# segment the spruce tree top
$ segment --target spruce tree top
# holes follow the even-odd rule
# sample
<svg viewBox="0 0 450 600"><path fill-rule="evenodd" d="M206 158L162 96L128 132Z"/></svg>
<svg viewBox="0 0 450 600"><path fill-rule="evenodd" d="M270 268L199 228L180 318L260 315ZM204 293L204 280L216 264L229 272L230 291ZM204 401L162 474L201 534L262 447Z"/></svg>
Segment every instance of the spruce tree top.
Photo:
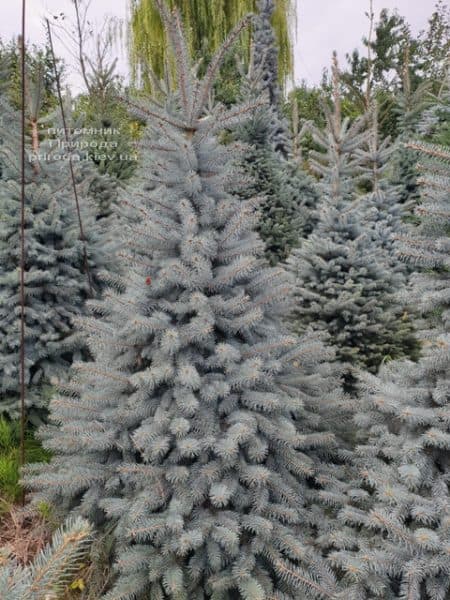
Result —
<svg viewBox="0 0 450 600"><path fill-rule="evenodd" d="M252 56L251 68L243 78L242 95L247 100L264 96L269 101L256 112L237 132L238 139L250 146L244 154L242 162L244 173L249 176L252 183L238 193L244 198L254 195L262 195L265 199L260 208L260 220L258 230L266 246L266 255L271 266L286 259L293 248L299 246L302 240L310 234L317 219L315 211L318 195L312 178L302 172L296 161L292 159L291 136L287 122L281 111L282 96L277 79L277 50L271 20L274 9L274 0L261 0L258 4L259 12L254 21Z"/></svg>
<svg viewBox="0 0 450 600"><path fill-rule="evenodd" d="M405 207L401 200L401 189L389 180L389 172L396 147L389 138L381 139L379 132L378 106L375 101L367 112L367 120L369 127L364 145L356 150L359 163L358 170L362 177L364 184L370 187L370 191L360 196L358 200L363 214L365 230L369 231L377 248L383 251L385 266L399 274L399 284L406 277L407 269L405 263L399 257L396 251L397 241L400 236L405 233L406 227L404 222L406 214Z"/></svg>
<svg viewBox="0 0 450 600"><path fill-rule="evenodd" d="M315 174L320 177L319 187L323 191L325 201L338 208L345 206L347 202L355 199L355 190L359 180L359 171L361 164L361 159L358 153L368 138L365 115L356 118L352 121L347 117L343 118L342 111L341 86L339 67L336 53L333 53L332 70L332 79L333 97L331 106L326 100L322 99L322 109L325 117L326 125L323 130L312 123L306 123L306 128L311 134L314 142L319 146L319 150L312 150L309 155L310 159L310 167Z"/></svg>
<svg viewBox="0 0 450 600"><path fill-rule="evenodd" d="M258 13L254 20L252 54L252 60L248 80L249 93L258 95L267 94L268 104L264 111L264 126L262 130L266 143L272 145L273 149L283 157L287 158L291 152L291 145L289 127L285 118L281 112L282 93L279 86L278 67L278 51L272 21L275 9L275 0L257 0ZM258 131L258 120L254 121L253 127Z"/></svg>
<svg viewBox="0 0 450 600"><path fill-rule="evenodd" d="M258 17L255 21L253 40L253 61L255 70L261 72L261 86L263 90L267 90L269 94L269 101L271 105L278 105L280 98L280 90L278 84L278 54L275 37L273 30L271 20L275 9L274 0L258 0Z"/></svg>

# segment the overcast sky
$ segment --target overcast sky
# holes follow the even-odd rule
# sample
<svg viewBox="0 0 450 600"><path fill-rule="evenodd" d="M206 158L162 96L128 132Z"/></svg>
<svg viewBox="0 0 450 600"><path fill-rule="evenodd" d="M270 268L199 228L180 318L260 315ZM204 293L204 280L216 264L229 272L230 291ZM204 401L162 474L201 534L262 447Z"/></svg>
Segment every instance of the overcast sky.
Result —
<svg viewBox="0 0 450 600"><path fill-rule="evenodd" d="M365 14L368 7L368 0L298 0L298 30L296 35L295 58L295 75L296 81L304 79L311 83L318 83L321 77L322 69L329 64L332 51L336 49L343 63L346 52L360 46L361 37L367 32L368 20ZM72 14L71 0L27 0L27 25L28 39L33 42L42 42L45 38L44 28L42 22L43 17L64 12ZM435 4L434 0L374 0L375 14L383 8L398 9L407 19L415 33L424 28ZM1 0L0 17L0 38L5 41L18 33L20 26L20 0ZM90 9L91 18L99 27L103 23L106 15L113 15L123 19L127 13L128 0L93 0ZM82 90L80 77L72 74L69 81L76 91ZM68 59L67 50L57 40L56 47L58 55ZM126 59L122 50L118 68L126 75Z"/></svg>

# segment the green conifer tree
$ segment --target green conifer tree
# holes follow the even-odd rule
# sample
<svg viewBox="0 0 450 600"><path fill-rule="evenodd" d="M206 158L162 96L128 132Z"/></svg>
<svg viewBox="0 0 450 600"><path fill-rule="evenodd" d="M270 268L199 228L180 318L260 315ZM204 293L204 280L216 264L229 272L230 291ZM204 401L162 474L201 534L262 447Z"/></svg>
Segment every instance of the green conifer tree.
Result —
<svg viewBox="0 0 450 600"><path fill-rule="evenodd" d="M121 152L125 157L130 155L125 148L120 148L121 143L117 139L117 133L109 134L104 122L89 123L85 121L84 117L77 115L74 109L74 102L68 90L63 100L66 126L68 130L68 142L66 142L61 112L46 116L44 120L47 125L47 134L56 150L60 151L61 155L71 153L79 168L75 172L77 184L82 186L85 191L86 200L90 202L97 219L108 219L102 226L111 228L111 224L107 225L108 221L113 221L117 213L120 195L124 189L118 171L110 173L102 167L103 161L109 161L121 163ZM125 166L125 172L129 173Z"/></svg>
<svg viewBox="0 0 450 600"><path fill-rule="evenodd" d="M289 126L281 111L282 93L279 86L278 65L279 52L277 47L275 34L272 24L273 15L276 9L275 0L257 0L258 14L254 21L252 45L252 75L255 79L255 83L258 88L258 93L267 93L270 109L265 116L270 119L267 127L268 143L274 147L275 151L287 158L291 151Z"/></svg>
<svg viewBox="0 0 450 600"><path fill-rule="evenodd" d="M242 164L243 171L248 177L250 182L241 194L245 199L257 194L264 198L260 211L260 221L258 230L266 246L266 255L269 261L273 265L286 259L292 249L300 245L302 240L311 233L315 220L315 208L318 197L312 178L303 173L291 154L291 144L289 127L281 111L282 95L278 85L277 49L271 23L271 19L275 6L273 0L259 0L259 13L254 22L253 60L248 74L244 81L242 95L248 101L262 95L267 98L267 104L260 108L237 132L238 139L248 145Z"/></svg>
<svg viewBox="0 0 450 600"><path fill-rule="evenodd" d="M422 114L430 102L430 82L426 81L418 85L416 89L412 89L409 59L407 51L403 73L403 82L402 89L397 94L394 111L396 118L396 126L399 133L396 142L396 152L393 157L391 178L393 184L398 186L400 193L400 201L412 212L420 197L420 193L416 168L417 154L406 146L411 137L416 135L416 130Z"/></svg>
<svg viewBox="0 0 450 600"><path fill-rule="evenodd" d="M3 53L0 53L0 99L4 102L6 99L5 95L8 89L7 87L9 63L9 59L8 55L4 55Z"/></svg>
<svg viewBox="0 0 450 600"><path fill-rule="evenodd" d="M138 129L138 124L129 117L126 106L121 97L126 91L117 72L117 58L108 61L108 55L111 50L112 40L112 33L107 32L97 38L96 45L96 56L89 62L90 72L85 74L85 82L88 92L77 99L76 108L80 115L80 123L85 133L84 138L91 143L89 155L101 175L109 175L116 186L123 184L131 178L134 173L137 164L133 137Z"/></svg>
<svg viewBox="0 0 450 600"><path fill-rule="evenodd" d="M450 145L450 67L448 71L432 104L423 112L418 128L418 133L426 141L447 146Z"/></svg>
<svg viewBox="0 0 450 600"><path fill-rule="evenodd" d="M316 520L325 517L305 508L315 497L314 483L330 477L326 461L334 447L333 436L323 430L316 407L329 389L329 378L321 378L317 357L323 350L317 335L300 341L284 331L281 318L289 301L290 285L283 269L269 269L262 259L263 246L253 228L257 220L254 201L245 202L230 194L240 176L233 164L237 148L220 144L216 134L243 122L261 101L225 109L219 105L206 111L209 94L223 55L244 27L240 24L200 80L194 76L177 13L173 16L159 3L178 61L178 93L162 106L148 104L134 109L149 120L142 147L143 161L140 184L128 198L131 222L122 234L128 248L122 251L125 268L122 293L107 291L101 301L90 301L94 316L84 319L82 333L88 340L94 360L77 364L63 395L52 400L52 426L42 429L45 446L55 451L53 464L29 468L27 479L37 503L43 497L62 508L81 510L98 524L115 523L117 582L104 598L125 600L151 598L179 600L332 598L338 583L312 549L308 538Z"/></svg>
<svg viewBox="0 0 450 600"><path fill-rule="evenodd" d="M323 150L311 152L311 165L321 176L320 187L323 192L323 201L320 210L320 219L314 232L301 248L294 250L287 263L296 281L295 295L296 305L291 317L294 330L301 333L308 327L328 333L337 351L337 358L348 366L364 366L375 372L383 360L406 355L417 346L411 331L411 323L401 320L402 308L396 304L394 296L399 282L398 274L387 267L385 252L367 222L367 216L356 188L361 171L361 148L367 139L365 119L358 119L351 124L347 119L341 120L338 67L336 60L333 65L334 83L334 109L324 106L327 123L325 131L311 128L314 139Z"/></svg>

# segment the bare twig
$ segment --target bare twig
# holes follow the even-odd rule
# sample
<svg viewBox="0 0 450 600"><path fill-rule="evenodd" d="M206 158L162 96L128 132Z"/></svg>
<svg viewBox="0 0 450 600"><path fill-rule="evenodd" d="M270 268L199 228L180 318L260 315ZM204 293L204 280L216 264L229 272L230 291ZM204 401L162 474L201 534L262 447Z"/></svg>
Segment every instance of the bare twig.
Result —
<svg viewBox="0 0 450 600"><path fill-rule="evenodd" d="M84 50L85 29L87 13L90 3L88 3L85 9L83 17L80 13L80 9L79 0L73 0L76 18L77 38L78 58L80 66L82 76L85 83L87 89L90 94L91 92L91 87L87 73Z"/></svg>
<svg viewBox="0 0 450 600"><path fill-rule="evenodd" d="M87 253L87 241L84 233L81 215L80 205L78 195L73 163L71 155L69 151L69 165L76 207L77 214L80 233L80 238L83 243L84 267L88 280L89 290L92 297L93 291ZM55 76L58 98L62 117L65 140L69 148L70 141L69 133L65 116L65 111L62 97L59 73L57 67L50 24L48 19L46 19L47 29Z"/></svg>

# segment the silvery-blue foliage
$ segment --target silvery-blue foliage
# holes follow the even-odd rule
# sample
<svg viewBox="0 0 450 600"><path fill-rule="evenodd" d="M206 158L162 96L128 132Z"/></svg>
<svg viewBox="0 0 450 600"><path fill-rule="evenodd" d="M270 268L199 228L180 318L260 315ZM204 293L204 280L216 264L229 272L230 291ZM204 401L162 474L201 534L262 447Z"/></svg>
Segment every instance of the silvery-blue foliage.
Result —
<svg viewBox="0 0 450 600"><path fill-rule="evenodd" d="M361 217L364 221L364 226L371 236L373 243L384 252L384 264L386 268L395 272L399 275L397 284L399 287L406 282L408 270L405 262L401 260L396 249L398 245L398 238L408 230L404 218L409 214L401 200L401 191L398 186L392 184L389 178L391 163L396 147L389 138L381 139L379 132L378 113L378 107L374 103L368 110L367 119L369 126L365 143L355 151L360 162L358 171L364 180L364 184L370 188L368 192L364 194L358 199L361 209Z"/></svg>
<svg viewBox="0 0 450 600"><path fill-rule="evenodd" d="M450 499L449 490L450 470L450 301L450 209L450 155L449 148L418 142L410 144L420 157L422 201L415 210L420 224L403 237L401 251L403 258L414 265L420 272L413 276L410 300L429 320L430 330L420 334L424 339L423 355L417 363L407 361L385 365L378 376L361 375L362 400L355 417L355 427L368 433L368 439L356 448L354 463L358 477L349 485L335 531L326 540L332 563L343 573L355 598L397 598L412 600L446 600L450 591Z"/></svg>
<svg viewBox="0 0 450 600"><path fill-rule="evenodd" d="M94 360L77 363L71 381L51 403L52 425L41 430L45 445L56 454L51 464L29 467L26 479L37 503L41 498L88 515L98 524L115 523L117 581L104 600L158 599L197 600L332 598L339 585L324 561L313 552L311 534L327 516L314 502L317 487L332 484L335 442L322 421L320 409L327 400L334 402L337 384L323 359L328 355L316 334L300 340L286 332L281 321L290 303L291 285L284 270L266 267L262 243L255 231L258 199L242 200L228 192L239 184L239 173L233 166L238 147L221 145L215 134L244 122L262 100L226 109L220 106L204 110L220 59L244 26L239 24L200 81L192 74L177 12L172 15L159 3L177 59L178 93L163 105L148 103L135 109L149 121L142 145L141 183L127 198L129 225L124 222L122 260L125 268L121 284L90 303L93 315L82 320L82 333L87 338Z"/></svg>
<svg viewBox="0 0 450 600"><path fill-rule="evenodd" d="M27 403L31 418L44 406L51 386L64 376L74 356L79 357L84 344L82 337L73 327L73 318L82 314L85 301L90 294L89 278L86 269L84 254L86 248L89 274L94 292L100 288L100 270L114 268L113 243L108 241L108 227L98 225L91 202L87 201L86 194L89 179L78 179L78 191L85 242L80 239L79 225L68 162L60 159L54 140L46 139L41 142L38 158L30 149L29 143L26 149L25 222L25 348ZM21 121L5 103L4 121L0 127L1 142L0 151L5 166L0 193L0 410L14 417L18 412L20 324L20 298L19 294L21 177L19 143L18 130L8 124ZM79 174L79 167L75 163L75 173Z"/></svg>

